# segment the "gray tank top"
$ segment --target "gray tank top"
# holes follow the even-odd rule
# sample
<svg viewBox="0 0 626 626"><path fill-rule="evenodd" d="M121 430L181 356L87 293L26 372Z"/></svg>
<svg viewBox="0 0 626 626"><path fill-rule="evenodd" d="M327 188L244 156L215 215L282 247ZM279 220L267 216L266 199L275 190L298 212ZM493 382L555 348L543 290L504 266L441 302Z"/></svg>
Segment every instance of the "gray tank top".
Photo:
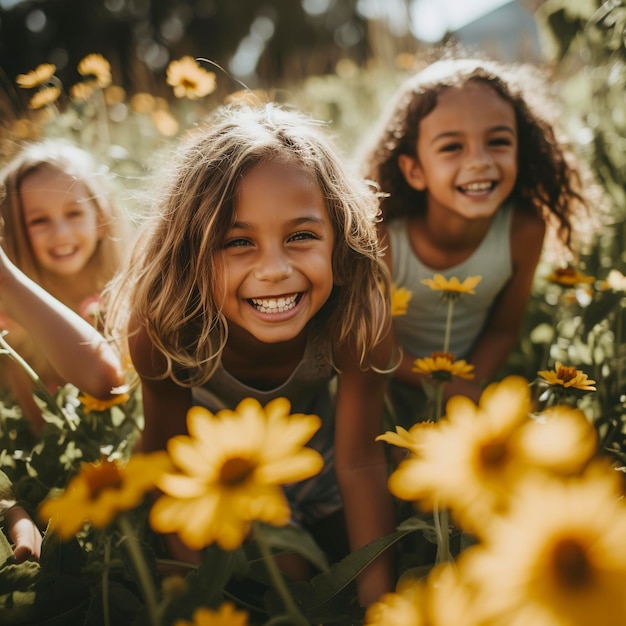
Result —
<svg viewBox="0 0 626 626"><path fill-rule="evenodd" d="M413 252L406 227L406 219L394 220L387 225L392 257L392 280L397 287L403 287L413 293L406 314L394 317L394 328L397 341L409 353L421 358L443 350L447 310L447 303L441 300L441 292L432 290L420 282L426 278L432 278L438 272L448 279L455 276L461 281L470 276L482 275L482 279L475 288L475 294L462 295L454 305L449 351L458 358L466 358L487 320L492 304L512 274L510 238L513 208L507 203L498 210L487 233L478 247L471 256L461 263L445 270L435 270L422 263Z"/></svg>

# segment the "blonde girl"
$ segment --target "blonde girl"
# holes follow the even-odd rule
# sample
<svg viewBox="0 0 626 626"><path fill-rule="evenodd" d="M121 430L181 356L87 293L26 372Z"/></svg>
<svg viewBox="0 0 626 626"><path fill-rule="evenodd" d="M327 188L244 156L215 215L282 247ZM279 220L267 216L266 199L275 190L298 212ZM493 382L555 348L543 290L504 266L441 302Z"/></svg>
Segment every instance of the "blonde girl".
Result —
<svg viewBox="0 0 626 626"><path fill-rule="evenodd" d="M477 400L482 384L496 374L517 341L536 268L546 239L565 261L571 258L573 232L584 232L587 199L582 191L581 172L565 142L561 141L546 111L533 106L523 87L537 87L525 83L522 70L479 59L445 59L434 63L402 83L362 148L362 172L378 184L383 194L381 236L394 283L413 292L406 315L394 317L394 332L405 353L390 388L401 422L410 424L421 401L422 376L412 371L414 360L442 350L447 308L440 303L440 292L429 290L421 281L438 273L463 280L470 276L483 276L475 295L463 297L455 304L450 352L474 364L476 380L449 383L447 393L464 393Z"/></svg>
<svg viewBox="0 0 626 626"><path fill-rule="evenodd" d="M127 224L113 203L111 189L107 184L107 172L100 171L89 153L63 140L46 140L24 146L0 172L1 191L0 214L2 225L2 245L10 263L59 301L94 324L97 320L99 294L118 266L121 258ZM2 328L9 331L7 339L35 370L51 390L68 382L45 356L21 317L12 316L5 305L1 318ZM18 365L2 362L4 383L13 393L25 414L37 430L43 425L39 411L32 398L32 384Z"/></svg>
<svg viewBox="0 0 626 626"><path fill-rule="evenodd" d="M163 194L155 200L153 216L140 233L131 258L107 292L107 319L119 333L128 329L130 353L142 384L145 419L142 449L163 449L170 437L186 431L185 416L192 403L213 408L233 407L245 396L255 397L263 404L276 396L288 397L293 411L320 415L324 424L311 442L325 457L323 474L286 490L295 520L310 526L343 511L352 550L392 530L393 512L387 490L384 452L374 440L381 431L385 377L391 354L389 308L383 294L389 293L385 268L379 256L376 234L377 201L369 188L346 168L319 124L298 113L268 105L259 109L224 107L186 139L171 162L172 170ZM374 562L359 579L359 600L366 605L392 587L392 572L387 555ZM328 386L335 378L338 384L333 402Z"/></svg>

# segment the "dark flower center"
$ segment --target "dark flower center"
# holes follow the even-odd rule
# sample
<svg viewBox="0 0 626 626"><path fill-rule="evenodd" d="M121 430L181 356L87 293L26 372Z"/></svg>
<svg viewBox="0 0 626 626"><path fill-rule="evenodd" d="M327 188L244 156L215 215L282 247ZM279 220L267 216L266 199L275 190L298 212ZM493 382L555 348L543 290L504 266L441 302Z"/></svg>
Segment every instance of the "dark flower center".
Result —
<svg viewBox="0 0 626 626"><path fill-rule="evenodd" d="M589 583L592 573L592 569L587 557L587 554L580 542L570 538L566 538L559 541L556 545L553 552L553 563L555 572L558 580L566 587L573 589L578 589Z"/></svg>
<svg viewBox="0 0 626 626"><path fill-rule="evenodd" d="M253 471L255 466L247 459L239 457L234 457L225 461L221 468L220 475L221 482L229 486L237 486L245 482Z"/></svg>
<svg viewBox="0 0 626 626"><path fill-rule="evenodd" d="M123 483L122 476L116 463L105 460L95 466L83 465L82 474L84 479L88 487L91 499L96 501L104 489L120 489Z"/></svg>
<svg viewBox="0 0 626 626"><path fill-rule="evenodd" d="M564 382L568 382L575 379L577 375L578 370L573 367L560 366L556 373L558 379Z"/></svg>
<svg viewBox="0 0 626 626"><path fill-rule="evenodd" d="M506 442L496 439L494 439L484 444L480 450L480 461L487 469L496 469L502 467L505 463L508 456L508 448Z"/></svg>

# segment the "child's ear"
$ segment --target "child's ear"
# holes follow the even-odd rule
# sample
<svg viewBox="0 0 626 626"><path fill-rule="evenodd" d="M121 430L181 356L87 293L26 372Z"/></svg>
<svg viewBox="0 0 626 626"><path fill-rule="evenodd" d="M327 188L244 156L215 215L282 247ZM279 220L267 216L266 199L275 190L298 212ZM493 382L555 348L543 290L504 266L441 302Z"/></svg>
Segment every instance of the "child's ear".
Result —
<svg viewBox="0 0 626 626"><path fill-rule="evenodd" d="M426 184L422 168L416 158L405 154L403 154L398 156L398 166L402 173L408 185L417 190L418 191L424 191L426 188Z"/></svg>

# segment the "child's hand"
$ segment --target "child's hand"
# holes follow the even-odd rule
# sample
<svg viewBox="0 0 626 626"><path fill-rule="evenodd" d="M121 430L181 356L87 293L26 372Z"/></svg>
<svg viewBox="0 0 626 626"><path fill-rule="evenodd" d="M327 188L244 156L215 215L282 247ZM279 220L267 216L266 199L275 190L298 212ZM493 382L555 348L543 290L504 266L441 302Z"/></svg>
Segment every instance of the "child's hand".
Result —
<svg viewBox="0 0 626 626"><path fill-rule="evenodd" d="M37 526L25 510L20 505L15 505L6 511L4 515L8 533L13 544L14 555L17 564L27 560L34 560L38 561L41 553L42 536Z"/></svg>

